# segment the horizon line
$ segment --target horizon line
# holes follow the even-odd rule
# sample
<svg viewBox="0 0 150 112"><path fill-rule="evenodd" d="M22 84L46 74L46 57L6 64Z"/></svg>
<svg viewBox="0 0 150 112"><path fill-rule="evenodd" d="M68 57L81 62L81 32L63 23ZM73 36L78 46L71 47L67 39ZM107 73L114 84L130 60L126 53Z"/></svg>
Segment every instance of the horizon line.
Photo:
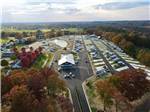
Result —
<svg viewBox="0 0 150 112"><path fill-rule="evenodd" d="M128 21L128 22L132 21L130 22L135 21L150 21L150 20L146 19L147 20L97 20L93 21L95 20L91 21L51 21L43 22L45 21L37 22L1 22L0 24L7 24L20 23L70 23L73 22L71 23L84 22L82 23L87 22L123 22Z"/></svg>

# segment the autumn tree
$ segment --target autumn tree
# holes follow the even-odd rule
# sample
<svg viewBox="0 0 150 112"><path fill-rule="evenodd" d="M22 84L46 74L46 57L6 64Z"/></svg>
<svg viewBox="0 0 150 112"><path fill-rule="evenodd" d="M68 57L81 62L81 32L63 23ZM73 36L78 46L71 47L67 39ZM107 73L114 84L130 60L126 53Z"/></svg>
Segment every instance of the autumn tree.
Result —
<svg viewBox="0 0 150 112"><path fill-rule="evenodd" d="M114 75L112 76L107 79L108 83L109 83L114 87L112 93L111 91L111 95L114 101L115 109L116 107L116 112L118 112L118 110L127 111L131 110L131 106L130 103L129 103L127 98L123 96L119 90L117 89L120 85L121 81L120 77L118 75Z"/></svg>
<svg viewBox="0 0 150 112"><path fill-rule="evenodd" d="M15 35L16 38L19 39L23 37L22 33L18 32L16 32Z"/></svg>
<svg viewBox="0 0 150 112"><path fill-rule="evenodd" d="M45 90L44 92L44 90L45 82L41 75L40 76L37 70L35 73L30 76L27 83L27 87L28 87L31 92L32 90L32 92L36 97L36 98L40 100L44 95Z"/></svg>
<svg viewBox="0 0 150 112"><path fill-rule="evenodd" d="M150 51L148 50L146 50L142 49L138 51L137 58L140 62L148 66L150 66Z"/></svg>
<svg viewBox="0 0 150 112"><path fill-rule="evenodd" d="M64 81L60 79L59 79L58 75L54 70L47 68L40 70L33 68L30 69L25 71L26 70L15 70L11 72L9 76L2 77L2 100L3 104L6 104L10 106L11 108L10 112L56 112L56 97L63 94L59 94L64 90L66 90ZM64 104L70 105L68 101L64 100L67 102L62 104L63 105L65 105L61 108L68 107ZM70 108L68 108L66 112L70 112Z"/></svg>
<svg viewBox="0 0 150 112"><path fill-rule="evenodd" d="M1 92L2 96L8 92L10 91L10 90L13 86L13 85L9 76L2 76L1 79Z"/></svg>
<svg viewBox="0 0 150 112"><path fill-rule="evenodd" d="M47 87L48 91L48 95L50 95L55 96L56 94L57 93L62 92L60 91L65 90L65 85L64 81L59 79L57 75L53 75L49 77L48 80Z"/></svg>
<svg viewBox="0 0 150 112"><path fill-rule="evenodd" d="M96 84L96 90L97 92L100 96L103 101L103 110L106 111L106 108L111 106L113 103L111 93L112 92L114 91L112 87L107 81L103 80L99 80Z"/></svg>
<svg viewBox="0 0 150 112"><path fill-rule="evenodd" d="M27 76L26 75L23 71L19 70L15 70L11 71L9 76L2 77L2 84L1 82L2 86L2 89L1 87L2 91L2 95L3 95L10 91L10 89L14 86L18 85L25 84L27 80Z"/></svg>
<svg viewBox="0 0 150 112"><path fill-rule="evenodd" d="M25 85L20 85L22 86L16 86L13 88L12 89L10 92L11 106L11 112L33 112L33 103L35 99L33 95L30 94L32 93L30 93Z"/></svg>
<svg viewBox="0 0 150 112"><path fill-rule="evenodd" d="M115 111L118 112L118 110L124 111L131 110L131 106L129 102L128 103L128 99L124 96L122 94L119 90L118 87L120 87L121 80L120 77L115 75L114 77L114 75L110 77L109 78L104 80L100 80L96 82L96 90L97 92L100 96L103 101L104 111L109 110L111 110L111 106L114 105L115 107Z"/></svg>
<svg viewBox="0 0 150 112"><path fill-rule="evenodd" d="M26 84L27 80L27 76L24 71L20 70L15 70L11 72L9 77L13 86L18 85Z"/></svg>
<svg viewBox="0 0 150 112"><path fill-rule="evenodd" d="M119 45L119 44L123 38L121 34L119 34L117 35L112 38L112 42L113 42L118 45Z"/></svg>
<svg viewBox="0 0 150 112"><path fill-rule="evenodd" d="M70 101L70 99L63 96L58 96L57 99L58 104L60 105L62 110L64 111L62 112L72 112L73 110L73 106Z"/></svg>
<svg viewBox="0 0 150 112"><path fill-rule="evenodd" d="M132 42L126 41L123 42L123 41L119 44L123 45L121 46L125 51L126 52L130 55L134 57L135 57L136 53L135 46Z"/></svg>
<svg viewBox="0 0 150 112"><path fill-rule="evenodd" d="M58 75L54 70L47 67L43 68L40 72L40 74L48 83L48 78L53 75L59 76Z"/></svg>
<svg viewBox="0 0 150 112"><path fill-rule="evenodd" d="M120 84L118 88L119 90L122 94L122 95L126 97L131 101L138 99L147 92L150 91L150 82L145 78L147 77L146 73L143 72L145 71L134 69L127 69L129 70L125 70L117 73L118 74L115 74L119 76L121 81L120 80Z"/></svg>

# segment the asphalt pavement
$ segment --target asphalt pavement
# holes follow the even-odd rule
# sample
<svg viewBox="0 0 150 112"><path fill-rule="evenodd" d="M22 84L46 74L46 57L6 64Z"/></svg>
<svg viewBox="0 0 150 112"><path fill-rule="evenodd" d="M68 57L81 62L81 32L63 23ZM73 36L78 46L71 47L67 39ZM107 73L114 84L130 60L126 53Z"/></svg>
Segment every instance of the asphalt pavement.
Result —
<svg viewBox="0 0 150 112"><path fill-rule="evenodd" d="M116 71L114 69L105 57L100 49L98 48L93 40L91 40L93 44L96 48L101 57L105 63L106 65L109 69L111 73L115 73Z"/></svg>
<svg viewBox="0 0 150 112"><path fill-rule="evenodd" d="M90 112L85 95L83 91L82 84L86 79L93 75L92 66L91 68L90 62L88 58L88 53L84 47L83 49L78 52L78 53L80 60L79 62L74 69L70 70L68 70L60 72L60 77L64 80L65 80L65 81L67 85L70 90L73 102L74 112ZM65 74L68 74L70 72L76 76L75 78L65 79L63 78L64 73ZM57 54L56 53L54 59L53 64L54 62L53 66L56 70L58 67L57 62L54 61L57 60L58 60ZM71 51L74 48L70 48L70 53ZM61 53L61 51L58 52ZM68 52L69 52L69 51L65 51Z"/></svg>

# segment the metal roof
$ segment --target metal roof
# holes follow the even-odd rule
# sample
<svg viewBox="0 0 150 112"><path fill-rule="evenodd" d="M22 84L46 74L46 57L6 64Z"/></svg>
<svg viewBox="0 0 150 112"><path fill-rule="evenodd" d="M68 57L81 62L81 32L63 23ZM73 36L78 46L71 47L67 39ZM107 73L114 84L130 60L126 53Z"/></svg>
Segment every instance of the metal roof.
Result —
<svg viewBox="0 0 150 112"><path fill-rule="evenodd" d="M61 57L62 58L58 61L58 65L61 65L67 62L72 64L76 64L75 63L74 59L73 54L62 54Z"/></svg>

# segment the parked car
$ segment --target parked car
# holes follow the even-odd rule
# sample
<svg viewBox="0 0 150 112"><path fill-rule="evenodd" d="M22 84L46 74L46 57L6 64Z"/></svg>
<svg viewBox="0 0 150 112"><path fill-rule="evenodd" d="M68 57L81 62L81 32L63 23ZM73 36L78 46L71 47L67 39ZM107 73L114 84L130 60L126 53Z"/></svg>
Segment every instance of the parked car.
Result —
<svg viewBox="0 0 150 112"><path fill-rule="evenodd" d="M105 69L101 70L96 72L97 76L101 76L106 74L107 72L106 73Z"/></svg>
<svg viewBox="0 0 150 112"><path fill-rule="evenodd" d="M71 78L69 74L65 74L64 77L66 79L70 78L69 79Z"/></svg>
<svg viewBox="0 0 150 112"><path fill-rule="evenodd" d="M73 74L70 76L73 78L75 78L75 75Z"/></svg>
<svg viewBox="0 0 150 112"><path fill-rule="evenodd" d="M124 66L125 66L125 63L121 61L116 62L119 64L117 65Z"/></svg>

